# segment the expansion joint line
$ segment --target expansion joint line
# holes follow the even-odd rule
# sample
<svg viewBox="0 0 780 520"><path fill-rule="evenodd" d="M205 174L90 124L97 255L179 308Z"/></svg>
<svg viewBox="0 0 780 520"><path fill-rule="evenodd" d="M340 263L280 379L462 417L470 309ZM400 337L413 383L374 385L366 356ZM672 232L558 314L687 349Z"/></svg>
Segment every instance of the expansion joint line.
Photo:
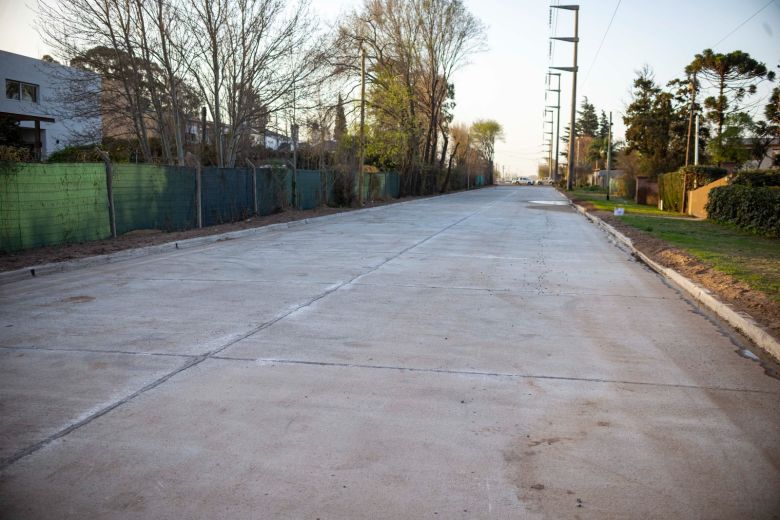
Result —
<svg viewBox="0 0 780 520"><path fill-rule="evenodd" d="M333 286L294 308L231 339L222 345L205 353L188 359L184 364L127 396L106 406L84 418L43 439L0 461L0 472L16 462L36 452L55 441L64 437L121 406L130 402L147 392L156 388L175 376L200 364L204 361L215 357L229 347L262 331L295 313L310 306L320 300L339 290L376 271L385 265L442 234L470 218L479 214L491 208L499 202L509 197L511 193L449 224L443 228L387 258L375 266L349 280Z"/></svg>

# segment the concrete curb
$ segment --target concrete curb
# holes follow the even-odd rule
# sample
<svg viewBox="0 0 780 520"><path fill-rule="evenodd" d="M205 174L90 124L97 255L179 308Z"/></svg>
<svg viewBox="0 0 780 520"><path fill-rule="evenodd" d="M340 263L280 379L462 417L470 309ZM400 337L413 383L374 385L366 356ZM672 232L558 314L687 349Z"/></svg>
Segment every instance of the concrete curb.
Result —
<svg viewBox="0 0 780 520"><path fill-rule="evenodd" d="M10 271L0 272L0 286L39 276L71 271L94 266L120 262L131 259L212 244L219 241L230 240L297 227L312 223L317 223L336 218L342 218L346 215L362 212L376 211L390 206L407 204L430 198L457 194L463 191L459 191L451 193L386 204L379 206L343 211L333 214L290 221L223 233L124 250L113 253L88 257L67 261L36 265Z"/></svg>
<svg viewBox="0 0 780 520"><path fill-rule="evenodd" d="M570 201L572 206L592 222L599 226L615 239L627 247L638 258L652 269L666 278L685 291L693 298L748 338L763 350L780 361L780 343L757 323L751 316L737 311L727 304L719 300L710 291L690 280L673 269L662 266L634 247L632 240L601 219L588 213L583 207Z"/></svg>

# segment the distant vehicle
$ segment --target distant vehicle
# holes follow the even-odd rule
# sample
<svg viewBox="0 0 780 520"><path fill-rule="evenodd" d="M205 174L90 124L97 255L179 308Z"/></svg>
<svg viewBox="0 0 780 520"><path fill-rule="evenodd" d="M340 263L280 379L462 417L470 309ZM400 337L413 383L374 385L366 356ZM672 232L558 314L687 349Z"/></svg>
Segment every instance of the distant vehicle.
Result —
<svg viewBox="0 0 780 520"><path fill-rule="evenodd" d="M534 183L532 180L526 177L520 177L516 180L515 184L524 185L533 185Z"/></svg>

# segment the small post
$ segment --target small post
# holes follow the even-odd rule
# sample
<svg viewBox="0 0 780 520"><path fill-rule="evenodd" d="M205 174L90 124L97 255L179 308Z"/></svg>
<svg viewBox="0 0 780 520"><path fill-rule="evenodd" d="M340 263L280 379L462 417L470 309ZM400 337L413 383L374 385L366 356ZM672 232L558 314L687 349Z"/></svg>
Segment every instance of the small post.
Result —
<svg viewBox="0 0 780 520"><path fill-rule="evenodd" d="M105 164L106 180L107 193L109 216L109 223L112 237L115 238L117 237L113 191L113 174L111 162L108 153L96 146L96 150L103 160Z"/></svg>
<svg viewBox="0 0 780 520"><path fill-rule="evenodd" d="M196 205L197 225L198 229L203 227L202 222L202 168L201 161L198 161L196 165Z"/></svg>
<svg viewBox="0 0 780 520"><path fill-rule="evenodd" d="M259 207L257 193L257 185L256 168L254 164L248 159L246 159L247 164L249 165L253 172L253 198L254 214L257 215L259 214Z"/></svg>

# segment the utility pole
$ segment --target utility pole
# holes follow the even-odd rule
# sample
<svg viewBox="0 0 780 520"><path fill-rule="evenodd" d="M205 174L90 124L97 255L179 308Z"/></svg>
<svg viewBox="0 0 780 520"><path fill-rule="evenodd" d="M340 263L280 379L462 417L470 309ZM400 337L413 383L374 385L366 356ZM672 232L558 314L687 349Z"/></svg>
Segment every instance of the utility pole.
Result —
<svg viewBox="0 0 780 520"><path fill-rule="evenodd" d="M299 203L297 195L298 190L297 183L297 154L298 126L296 122L296 97L295 82L293 79L293 98L291 131L292 147L292 163L293 168L292 175L292 190L293 206L297 207Z"/></svg>
<svg viewBox="0 0 780 520"><path fill-rule="evenodd" d="M201 154L200 160L202 164L205 160L205 148L207 135L206 124L206 118L207 110L205 106L201 109L201 134L202 132L201 141Z"/></svg>
<svg viewBox="0 0 780 520"><path fill-rule="evenodd" d="M572 81L571 116L570 117L570 135L568 157L568 161L567 190L572 190L574 185L575 161L576 129L575 130L576 114L577 74L578 70L577 60L578 56L578 42L579 44L578 31L579 5L555 5L550 8L574 11L574 37L553 37L550 39L569 42L573 43L573 67L551 67L552 69L573 72Z"/></svg>
<svg viewBox="0 0 780 520"><path fill-rule="evenodd" d="M559 153L560 131L560 104L561 82L561 74L548 72L548 77L557 76L558 82L557 89L548 89L548 91L557 93L557 100L555 106L549 106L546 108L552 108L556 109L556 126L555 135L554 158L554 169L551 173L551 180L557 181L559 170Z"/></svg>
<svg viewBox="0 0 780 520"><path fill-rule="evenodd" d="M692 127L693 127L695 101L697 89L696 86L696 74L694 73L691 80L690 84L691 98L691 102L689 110L689 118L687 135L686 146L685 166L688 166L690 163L689 159L690 155Z"/></svg>
<svg viewBox="0 0 780 520"><path fill-rule="evenodd" d="M545 109L545 114L544 121L545 127L543 133L545 135L549 135L549 150L545 150L548 152L548 173L550 177L552 177L553 159L553 137L554 133L552 129L552 126L554 122L553 120L548 121L546 117L548 114L553 115L553 110L549 109ZM550 131L546 131L546 124L550 123Z"/></svg>
<svg viewBox="0 0 780 520"><path fill-rule="evenodd" d="M612 167L611 148L611 143L612 117L612 113L610 110L609 115L608 140L607 145L607 188L606 199L610 201L610 191L611 171Z"/></svg>
<svg viewBox="0 0 780 520"><path fill-rule="evenodd" d="M363 169L365 149L365 77L365 66L366 56L365 49L361 44L361 98L360 121L360 148L358 170L358 206L362 208L363 202L363 194L364 180Z"/></svg>

